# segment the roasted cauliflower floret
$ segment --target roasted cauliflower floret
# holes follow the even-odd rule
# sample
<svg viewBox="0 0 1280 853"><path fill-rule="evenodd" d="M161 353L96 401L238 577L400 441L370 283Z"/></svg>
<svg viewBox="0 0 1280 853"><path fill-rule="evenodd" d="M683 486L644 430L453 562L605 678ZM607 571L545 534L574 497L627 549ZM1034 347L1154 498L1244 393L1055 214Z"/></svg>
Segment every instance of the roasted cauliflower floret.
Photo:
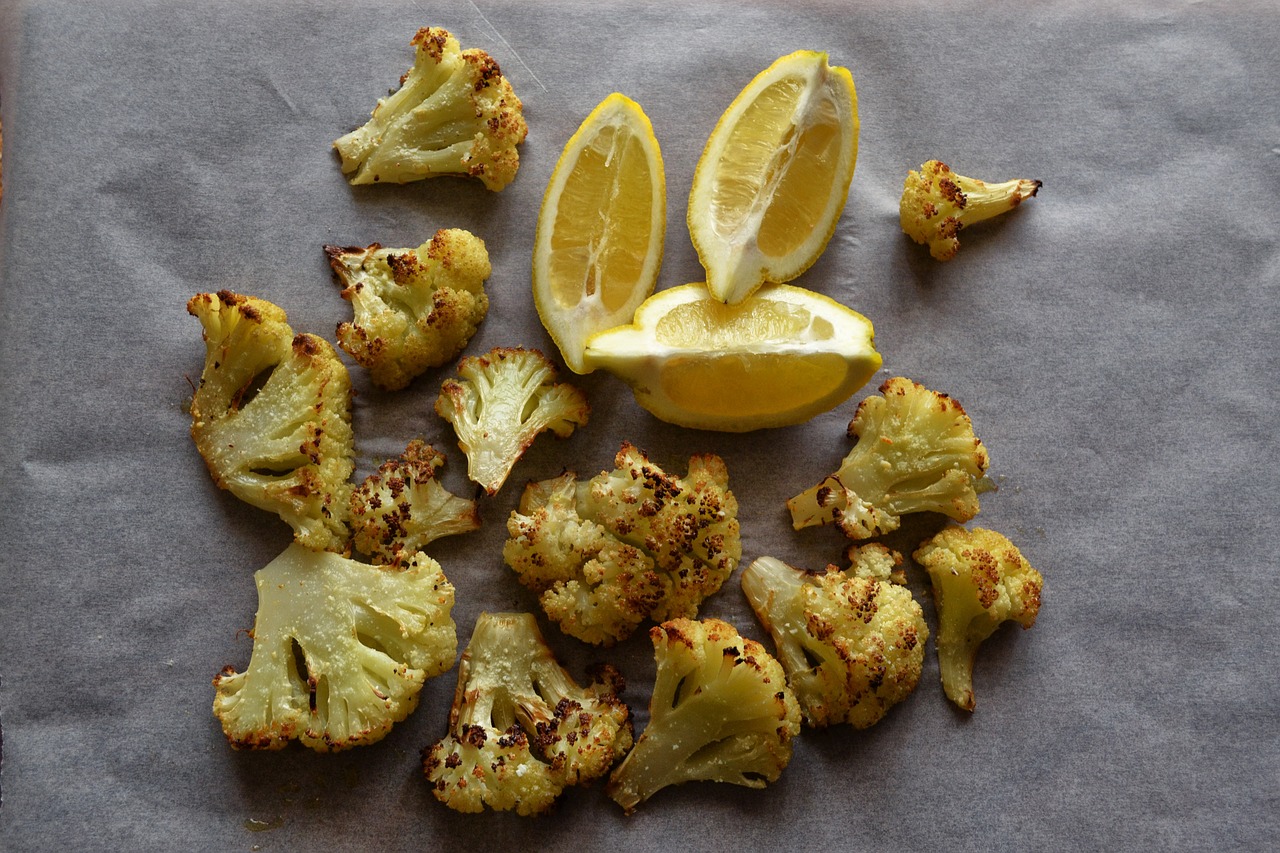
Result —
<svg viewBox="0 0 1280 853"><path fill-rule="evenodd" d="M902 556L880 545L871 544L852 550L853 565L845 572L832 565L822 574L811 574L770 557L757 558L743 573L742 586L752 608L775 642L778 657L808 725L816 728L845 723L864 729L878 722L892 706L909 696L919 681L928 631L921 608L906 588L890 581Z"/></svg>
<svg viewBox="0 0 1280 853"><path fill-rule="evenodd" d="M581 688L555 659L531 613L481 613L459 666L459 678L446 737L424 752L424 771L437 798L456 811L515 810L522 815L538 814L549 808L565 787L586 784L604 775L633 742L629 708L618 698L624 687L621 677L612 667L600 666L590 687Z"/></svg>
<svg viewBox="0 0 1280 853"><path fill-rule="evenodd" d="M215 482L244 501L277 514L293 528L297 540L310 548L343 551L348 538L346 518L354 452L351 418L351 388L348 372L329 343L313 335L293 333L283 310L268 301L224 291L195 295L186 307L202 324L207 357L199 385L191 402L192 436Z"/></svg>
<svg viewBox="0 0 1280 853"><path fill-rule="evenodd" d="M545 612L568 634L591 644L610 645L627 637L646 619L661 621L678 617L693 618L704 599L719 590L742 557L736 499L728 487L728 472L719 456L694 455L684 478L668 474L630 443L624 443L615 458L615 468L581 484L572 472L527 487L518 510L510 515L504 557L526 586L538 593Z"/></svg>
<svg viewBox="0 0 1280 853"><path fill-rule="evenodd" d="M792 740L800 731L801 713L780 665L760 644L741 636L732 625L714 618L699 622L678 618L651 629L657 667L648 725L624 761L614 771L605 791L629 813L661 789L689 781L719 781L760 789L777 779L792 757Z"/></svg>
<svg viewBox="0 0 1280 853"><path fill-rule="evenodd" d="M482 356L465 356L457 367L461 380L445 380L434 410L452 424L468 461L468 476L490 495L496 494L516 463L541 432L551 430L562 439L568 437L574 429L587 423L590 409L585 395L573 385L554 382L557 374L554 365L538 350L519 348L496 348Z"/></svg>
<svg viewBox="0 0 1280 853"><path fill-rule="evenodd" d="M353 304L353 321L339 324L336 332L339 345L370 372L373 382L388 390L399 390L428 368L439 366L459 355L487 313L489 301L483 285L492 271L484 241L462 229L442 229L416 249L387 249L375 243L367 247L324 246L329 263L343 287L341 296Z"/></svg>
<svg viewBox="0 0 1280 853"><path fill-rule="evenodd" d="M228 666L213 680L216 688L213 710L234 748L278 749L295 739L317 751L334 751L377 742L414 709L424 681L451 668L456 650L456 631L451 615L455 592L437 562L419 553L396 569L371 566L328 552L314 552L295 543L255 575L259 600L253 631L253 650L248 668L241 673Z"/></svg>
<svg viewBox="0 0 1280 853"><path fill-rule="evenodd" d="M942 682L946 696L960 708L972 711L976 705L972 684L973 667L978 647L1005 621L1015 621L1027 630L1035 623L1040 609L1043 579L1008 539L999 533L981 528L970 530L953 524L920 545L912 556L924 567L931 578L938 618L937 648Z"/></svg>
<svg viewBox="0 0 1280 853"><path fill-rule="evenodd" d="M368 123L335 141L334 145L341 157L342 169L352 184L399 183L452 174L476 177L490 190L500 191L514 179L520 163L517 146L525 140L528 128L522 113L522 103L490 54L478 49L461 50L458 41L446 29L422 28L411 41L416 50L414 66L402 77L398 90L378 102Z"/></svg>
<svg viewBox="0 0 1280 853"><path fill-rule="evenodd" d="M924 511L941 512L956 521L969 521L979 510L978 494L994 487L985 476L989 461L986 449L973 432L972 423L957 400L898 376L885 382L879 389L883 396L863 399L847 429L857 442L841 463L839 470L815 486L787 501L795 529L836 522L850 539L865 539L897 529L902 515Z"/></svg>
<svg viewBox="0 0 1280 853"><path fill-rule="evenodd" d="M917 243L929 245L932 257L941 261L950 260L959 250L958 235L962 228L993 217L1019 206L1022 201L1037 194L1043 183L1037 180L1018 179L999 183L988 183L956 174L945 164L935 159L922 164L920 171L909 171L900 201L900 224L903 231Z"/></svg>
<svg viewBox="0 0 1280 853"><path fill-rule="evenodd" d="M481 526L476 502L450 493L436 478L436 470L444 464L445 455L419 440L413 440L398 460L389 460L352 492L351 501L351 522L355 547L379 563L394 563L421 550L429 543L441 537L469 532Z"/></svg>

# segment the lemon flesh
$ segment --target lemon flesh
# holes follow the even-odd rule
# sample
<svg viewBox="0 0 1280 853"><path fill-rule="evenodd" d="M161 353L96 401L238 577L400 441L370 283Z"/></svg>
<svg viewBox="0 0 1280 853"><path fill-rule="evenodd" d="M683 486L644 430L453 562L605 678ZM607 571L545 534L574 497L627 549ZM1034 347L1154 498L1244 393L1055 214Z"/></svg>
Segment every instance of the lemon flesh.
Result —
<svg viewBox="0 0 1280 853"><path fill-rule="evenodd" d="M800 51L779 59L747 85L725 112L710 137L697 166L689 197L688 222L691 238L707 273L707 287L721 302L740 303L765 281L786 282L798 276L813 264L829 242L846 201L855 166L859 125L856 92L849 70L828 64L826 53Z"/></svg>
<svg viewBox="0 0 1280 853"><path fill-rule="evenodd" d="M659 146L648 119L635 101L615 92L597 106L567 143L548 184L539 216L532 268L534 300L539 316L569 368L577 373L590 372L582 356L589 335L630 321L637 306L653 291L660 265L665 227L665 178Z"/></svg>
<svg viewBox="0 0 1280 853"><path fill-rule="evenodd" d="M826 297L795 286L768 284L739 305L728 305L713 297L703 283L662 290L641 304L633 324L598 333L588 341L585 356L589 365L613 372L630 385L639 404L662 420L686 427L734 432L798 424L840 404L866 383L882 364L874 345L874 329L867 318Z"/></svg>

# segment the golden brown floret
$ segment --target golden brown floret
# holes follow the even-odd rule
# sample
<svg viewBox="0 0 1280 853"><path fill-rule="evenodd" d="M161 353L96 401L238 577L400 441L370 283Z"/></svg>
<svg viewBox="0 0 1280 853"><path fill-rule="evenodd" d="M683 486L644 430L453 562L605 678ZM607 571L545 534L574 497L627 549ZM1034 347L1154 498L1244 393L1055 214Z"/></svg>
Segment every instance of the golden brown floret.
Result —
<svg viewBox="0 0 1280 853"><path fill-rule="evenodd" d="M1037 195L1042 183L1037 180L1017 179L999 183L988 183L956 174L945 164L935 159L923 164L919 171L909 171L900 201L900 224L904 232L916 242L929 245L932 257L941 261L949 260L959 251L958 233L964 228L1016 208L1023 200Z"/></svg>

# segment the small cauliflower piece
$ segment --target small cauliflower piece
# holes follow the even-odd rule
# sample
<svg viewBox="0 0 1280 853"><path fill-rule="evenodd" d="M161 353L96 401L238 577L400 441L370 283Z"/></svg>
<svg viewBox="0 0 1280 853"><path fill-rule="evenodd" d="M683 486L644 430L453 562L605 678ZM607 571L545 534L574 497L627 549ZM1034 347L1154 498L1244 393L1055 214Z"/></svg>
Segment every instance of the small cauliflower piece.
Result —
<svg viewBox="0 0 1280 853"><path fill-rule="evenodd" d="M379 100L368 123L334 142L351 184L401 183L444 175L463 175L480 179L488 190L500 191L514 179L519 166L518 147L529 132L520 101L494 58L480 49L462 50L456 38L444 28L421 28L410 42L416 49L414 65L402 78L398 90Z"/></svg>
<svg viewBox="0 0 1280 853"><path fill-rule="evenodd" d="M426 369L444 364L460 354L488 312L489 301L483 285L492 271L484 241L462 229L442 229L416 249L387 249L376 243L366 247L323 247L333 271L343 286L341 296L353 304L353 321L340 323L336 332L339 345L370 372L371 380L388 391L400 390Z"/></svg>
<svg viewBox="0 0 1280 853"><path fill-rule="evenodd" d="M249 667L241 673L228 666L213 680L216 690L213 709L230 744L237 749L280 749L293 739L319 752L329 752L377 742L414 709L424 681L451 668L456 650L456 630L451 615L455 591L436 562L421 552L396 569L371 566L328 552L314 552L295 543L255 575L259 604L252 634L254 642Z"/></svg>
<svg viewBox="0 0 1280 853"><path fill-rule="evenodd" d="M913 553L914 559L924 567L931 578L938 618L937 648L942 682L946 696L960 708L971 711L976 707L972 684L972 672L978 648L1004 621L1015 621L1027 630L1035 623L1040 607L1044 580L1007 538L996 532L980 528L969 530L953 524L925 542Z"/></svg>
<svg viewBox="0 0 1280 853"><path fill-rule="evenodd" d="M901 555L875 543L852 550L853 565L845 572L832 565L822 574L812 574L771 557L758 558L743 572L742 587L754 611L775 642L778 656L808 725L819 728L846 722L859 729L873 725L916 688L922 671L925 642L929 634L922 610L908 589L889 581L902 561Z"/></svg>
<svg viewBox="0 0 1280 853"><path fill-rule="evenodd" d="M248 503L277 514L292 527L298 541L313 549L344 551L349 534L346 525L351 474L354 469L354 443L351 422L351 390L349 374L330 344L311 334L294 334L282 309L268 301L225 291L197 294L187 303L187 310L201 321L207 356L201 379L191 403L192 437L215 483Z"/></svg>
<svg viewBox="0 0 1280 853"><path fill-rule="evenodd" d="M950 260L959 250L958 232L963 228L1013 209L1026 199L1035 196L1043 184L1037 180L1017 179L1000 183L988 183L956 174L945 164L935 159L922 164L920 171L909 171L900 201L900 224L903 231L918 244L929 244L931 255L941 261Z"/></svg>
<svg viewBox="0 0 1280 853"><path fill-rule="evenodd" d="M539 594L544 612L568 634L589 643L611 645L630 636L643 621L695 617L702 602L721 588L741 559L741 546L736 499L728 487L728 474L722 459L709 453L692 457L685 478L668 474L633 445L624 442L614 461L616 467L580 484L572 472L527 487L518 510L510 514L504 559L526 586Z"/></svg>
<svg viewBox="0 0 1280 853"><path fill-rule="evenodd" d="M633 742L629 708L618 698L624 686L621 676L611 666L599 666L589 687L580 687L556 660L531 613L482 613L460 662L458 684L450 715L448 735L424 753L423 768L437 798L456 811L515 810L520 816L544 813L567 786L585 785L605 774Z"/></svg>
<svg viewBox="0 0 1280 853"><path fill-rule="evenodd" d="M459 446L468 458L468 476L493 496L501 488L515 464L541 432L551 429L559 438L567 438L575 428L587 424L590 409L585 395L573 385L554 382L557 373L553 364L539 350L499 347L482 356L465 356L457 367L462 380L445 380L434 410L452 424L459 440Z"/></svg>
<svg viewBox="0 0 1280 853"><path fill-rule="evenodd" d="M836 522L850 539L863 540L898 529L903 514L926 511L941 512L956 521L968 521L979 512L978 494L994 487L985 475L989 462L987 451L973 431L972 424L959 401L897 376L880 385L881 396L862 400L847 430L856 442L835 473L787 502L795 529Z"/></svg>
<svg viewBox="0 0 1280 853"><path fill-rule="evenodd" d="M800 732L801 714L795 697L787 685L782 667L758 642L742 637L732 625L717 619L697 621L676 618L650 630L658 666L648 725L622 764L615 769L605 790L628 814L664 787L691 781L719 781L758 789L777 780L792 756L792 739Z"/></svg>
<svg viewBox="0 0 1280 853"><path fill-rule="evenodd" d="M357 549L380 563L394 563L421 550L429 543L441 537L469 532L479 528L480 520L476 502L450 493L436 478L436 470L444 464L445 456L420 440L413 440L398 460L389 460L352 492L350 513L354 544Z"/></svg>

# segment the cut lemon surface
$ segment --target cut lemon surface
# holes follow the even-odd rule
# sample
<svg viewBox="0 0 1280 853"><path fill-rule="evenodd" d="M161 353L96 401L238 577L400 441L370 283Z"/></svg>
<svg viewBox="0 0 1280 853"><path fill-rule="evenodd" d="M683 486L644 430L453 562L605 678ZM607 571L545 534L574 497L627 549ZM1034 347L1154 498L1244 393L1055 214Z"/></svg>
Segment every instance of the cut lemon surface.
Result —
<svg viewBox="0 0 1280 853"><path fill-rule="evenodd" d="M879 369L882 359L874 347L874 330L868 318L825 296L787 284L767 284L739 305L728 305L713 297L704 284L695 283L660 291L645 301L636 312L634 323L598 333L588 341L585 354L589 366L608 370L630 384L639 404L662 420L686 427L736 432L801 423L844 402Z"/></svg>
<svg viewBox="0 0 1280 853"><path fill-rule="evenodd" d="M689 196L688 222L691 238L707 273L708 289L718 299L733 304L741 302L765 281L786 282L801 274L815 262L831 238L846 201L856 162L859 123L854 82L848 69L829 65L825 52L799 51L781 58L754 78L730 105L712 132L697 167Z"/></svg>
<svg viewBox="0 0 1280 853"><path fill-rule="evenodd" d="M538 221L532 268L533 295L538 314L570 369L580 374L590 370L582 358L586 339L596 332L630 322L636 309L653 290L660 266L665 228L665 178L660 149L647 116L634 101L616 92L605 99L591 112L565 146L546 189Z"/></svg>

